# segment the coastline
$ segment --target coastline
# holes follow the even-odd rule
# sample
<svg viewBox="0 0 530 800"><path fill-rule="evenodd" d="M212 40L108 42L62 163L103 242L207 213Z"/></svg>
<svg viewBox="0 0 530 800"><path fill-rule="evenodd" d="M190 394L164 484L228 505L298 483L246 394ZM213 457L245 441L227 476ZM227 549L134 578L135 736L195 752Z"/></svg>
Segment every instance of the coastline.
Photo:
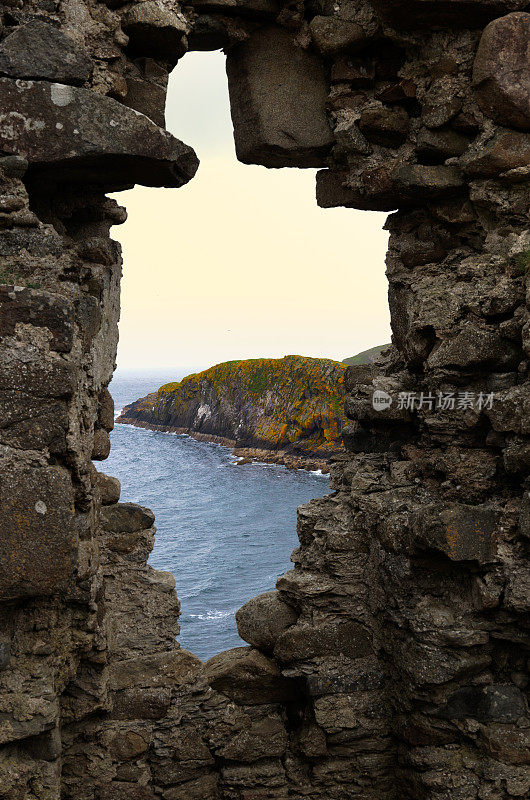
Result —
<svg viewBox="0 0 530 800"><path fill-rule="evenodd" d="M330 474L330 465L328 459L299 455L293 455L282 450L276 451L266 449L245 447L237 447L237 440L211 434L205 434L185 428L153 424L127 417L119 417L115 420L115 424L125 424L156 431L179 434L184 434L199 441L221 444L232 449L232 454L240 459L237 463L237 467L259 462L282 465L289 469L296 470L301 469L312 472L320 470L324 474Z"/></svg>

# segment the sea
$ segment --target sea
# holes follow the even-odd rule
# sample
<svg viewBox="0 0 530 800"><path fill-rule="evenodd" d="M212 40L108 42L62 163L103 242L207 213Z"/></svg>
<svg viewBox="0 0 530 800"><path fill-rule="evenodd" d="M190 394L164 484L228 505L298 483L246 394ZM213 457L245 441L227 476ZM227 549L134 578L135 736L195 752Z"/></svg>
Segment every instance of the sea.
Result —
<svg viewBox="0 0 530 800"><path fill-rule="evenodd" d="M177 593L181 603L180 644L204 660L224 650L246 644L238 636L234 616L237 609L254 596L274 588L277 578L291 568L290 554L298 544L296 533L296 509L300 505L329 493L329 478L318 472L290 470L278 465L255 464L239 466L230 449L218 444L197 441L189 436L153 431L118 423L111 434L112 449L108 461L95 464L99 469L120 479L122 487L121 500L139 503L150 508L156 515L156 540L149 562L155 568L172 572L175 576ZM127 404L171 381L180 380L188 371L176 370L117 370L109 387L114 399L116 415Z"/></svg>

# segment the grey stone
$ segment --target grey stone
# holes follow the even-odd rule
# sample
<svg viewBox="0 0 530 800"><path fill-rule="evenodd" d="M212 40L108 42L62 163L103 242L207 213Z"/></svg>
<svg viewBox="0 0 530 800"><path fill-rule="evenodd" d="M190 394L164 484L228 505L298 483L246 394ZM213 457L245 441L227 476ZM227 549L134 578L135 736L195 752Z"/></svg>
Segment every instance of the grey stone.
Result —
<svg viewBox="0 0 530 800"><path fill-rule="evenodd" d="M165 127L165 117L166 89L163 87L153 82L134 77L127 78L127 94L123 101L125 105L144 114L160 127Z"/></svg>
<svg viewBox="0 0 530 800"><path fill-rule="evenodd" d="M473 79L481 109L488 115L501 124L530 131L530 13L519 12L506 15L491 22L483 32L474 62Z"/></svg>
<svg viewBox="0 0 530 800"><path fill-rule="evenodd" d="M109 98L84 89L58 83L19 81L3 78L0 82L3 112L0 118L0 146L4 152L21 155L30 163L28 172L34 181L46 174L47 180L58 182L86 181L108 187L125 184L140 183L152 186L180 186L190 180L196 172L198 161L192 149L159 128L146 117Z"/></svg>
<svg viewBox="0 0 530 800"><path fill-rule="evenodd" d="M238 632L241 638L253 646L266 652L272 652L277 639L288 627L296 622L298 615L294 610L280 599L278 591L269 591L251 599L236 612L236 620Z"/></svg>
<svg viewBox="0 0 530 800"><path fill-rule="evenodd" d="M431 166L410 164L399 167L393 175L397 186L403 193L411 198L415 197L416 199L436 197L446 197L456 193L465 186L461 172L458 168L450 166L436 165Z"/></svg>
<svg viewBox="0 0 530 800"><path fill-rule="evenodd" d="M111 446L109 434L107 431L102 428L98 428L94 431L93 446L91 457L94 460L98 461L107 459L110 453Z"/></svg>
<svg viewBox="0 0 530 800"><path fill-rule="evenodd" d="M517 346L512 343L502 339L496 332L468 324L464 324L456 334L441 341L432 351L427 362L430 369L439 369L464 368L469 370L489 368L504 369L517 366L519 358L519 352Z"/></svg>
<svg viewBox="0 0 530 800"><path fill-rule="evenodd" d="M134 55L149 56L167 60L174 64L186 52L188 24L184 16L168 8L159 0L146 0L134 5L123 14L122 21L123 30L129 37L129 49Z"/></svg>
<svg viewBox="0 0 530 800"><path fill-rule="evenodd" d="M230 49L227 58L227 72L237 157L244 163L253 163L271 167L308 167L321 166L334 141L326 116L325 107L328 91L324 69L319 57L296 45L291 34L280 28L266 27L253 35L244 43Z"/></svg>
<svg viewBox="0 0 530 800"><path fill-rule="evenodd" d="M36 19L18 27L0 43L0 74L16 78L44 79L61 83L79 85L89 80L93 70L93 63L87 51L81 46L54 26Z"/></svg>
<svg viewBox="0 0 530 800"><path fill-rule="evenodd" d="M277 16L281 9L281 3L277 0L192 0L191 4L194 9L205 11L215 11L225 13L235 11L239 14L244 17L268 18Z"/></svg>

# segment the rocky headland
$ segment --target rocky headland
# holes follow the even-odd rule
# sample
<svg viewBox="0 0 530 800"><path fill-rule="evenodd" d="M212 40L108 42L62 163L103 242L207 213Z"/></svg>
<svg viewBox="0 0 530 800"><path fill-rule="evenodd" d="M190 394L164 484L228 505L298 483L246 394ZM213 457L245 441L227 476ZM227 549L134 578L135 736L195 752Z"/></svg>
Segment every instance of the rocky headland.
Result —
<svg viewBox="0 0 530 800"><path fill-rule="evenodd" d="M163 385L158 390L124 407L116 422L159 430L187 434L202 440L218 442L234 448L234 454L240 457L239 465L255 460L284 464L288 467L329 470L329 458L343 450L341 432L345 424L343 376L347 366L332 360L291 355L280 359L256 359L225 362L186 377L182 381Z"/></svg>

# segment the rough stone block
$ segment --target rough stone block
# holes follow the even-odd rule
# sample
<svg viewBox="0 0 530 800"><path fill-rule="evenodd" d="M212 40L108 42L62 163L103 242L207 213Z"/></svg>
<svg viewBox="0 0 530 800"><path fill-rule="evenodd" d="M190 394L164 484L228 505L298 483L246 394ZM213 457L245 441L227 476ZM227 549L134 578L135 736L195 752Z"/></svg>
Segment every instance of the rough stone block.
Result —
<svg viewBox="0 0 530 800"><path fill-rule="evenodd" d="M227 72L237 157L244 163L259 164L269 167L320 167L334 142L325 112L328 88L323 65L319 57L297 46L288 32L280 28L268 27L258 31L245 42L229 51L227 58Z"/></svg>
<svg viewBox="0 0 530 800"><path fill-rule="evenodd" d="M112 431L114 427L114 401L108 389L106 388L100 392L98 399L98 418L100 426L107 431Z"/></svg>
<svg viewBox="0 0 530 800"><path fill-rule="evenodd" d="M311 20L310 29L313 42L322 55L330 57L342 52L355 52L365 45L367 40L363 28L355 22L331 16L323 16L317 15Z"/></svg>
<svg viewBox="0 0 530 800"><path fill-rule="evenodd" d="M236 620L238 632L242 639L257 648L271 653L279 636L290 626L296 622L298 615L293 608L280 600L278 591L271 591L259 595L250 600L236 612Z"/></svg>
<svg viewBox="0 0 530 800"><path fill-rule="evenodd" d="M135 4L125 12L122 18L122 26L124 31L129 37L129 50L134 54L159 58L174 63L186 52L186 35L188 28L187 22L184 16L168 8L161 2L154 0L147 0Z"/></svg>
<svg viewBox="0 0 530 800"><path fill-rule="evenodd" d="M252 647L241 647L222 652L205 663L205 673L209 684L216 690L226 695L236 702L245 705L258 705L293 701L297 699L299 691L297 682L283 677L276 663Z"/></svg>
<svg viewBox="0 0 530 800"><path fill-rule="evenodd" d="M440 716L449 719L463 719L468 717L473 718L481 722L499 722L506 723L515 722L526 715L527 711L523 694L515 685L508 685L494 684L486 687L476 686L470 686L459 689L450 696L445 704L438 712Z"/></svg>
<svg viewBox="0 0 530 800"><path fill-rule="evenodd" d="M266 719L257 721L224 743L222 747L216 752L217 756L229 761L237 761L249 763L262 758L280 757L284 755L287 745L287 732L279 717L271 716Z"/></svg>
<svg viewBox="0 0 530 800"><path fill-rule="evenodd" d="M157 125L161 127L165 127L166 88L150 81L143 80L139 78L131 77L127 79L127 94L123 102L129 107L147 116Z"/></svg>
<svg viewBox="0 0 530 800"><path fill-rule="evenodd" d="M498 512L483 505L472 506L461 504L455 504L447 508L426 507L415 518L414 527L418 542L441 551L454 561L477 561L485 564L493 559L499 523Z"/></svg>
<svg viewBox="0 0 530 800"><path fill-rule="evenodd" d="M67 401L48 399L28 394L18 390L11 391L0 391L0 443L17 449L36 450L48 449L54 454L66 452L66 436L69 424L68 415L68 406Z"/></svg>
<svg viewBox="0 0 530 800"><path fill-rule="evenodd" d="M59 593L68 587L72 579L76 561L77 539L75 531L73 509L73 490L69 473L60 467L18 468L11 464L2 468L0 475L0 567L0 596L2 600Z"/></svg>
<svg viewBox="0 0 530 800"><path fill-rule="evenodd" d="M90 78L93 68L93 63L86 50L54 26L35 19L18 27L0 43L0 74L20 79L24 78L43 79L69 84L82 84Z"/></svg>
<svg viewBox="0 0 530 800"><path fill-rule="evenodd" d="M29 172L34 177L46 171L47 178L57 181L81 181L108 186L138 183L154 186L178 187L190 180L196 172L198 161L192 149L155 125L152 121L115 100L87 90L58 83L31 81L17 81L3 77L0 81L0 95L3 113L0 118L0 147L5 153L22 155L29 163Z"/></svg>
<svg viewBox="0 0 530 800"><path fill-rule="evenodd" d="M97 428L94 433L93 447L91 457L92 459L97 461L104 460L109 457L111 446L109 433L102 428Z"/></svg>
<svg viewBox="0 0 530 800"><path fill-rule="evenodd" d="M350 621L331 621L321 625L298 624L290 627L279 637L274 650L275 657L285 663L326 655L330 652L356 658L368 655L372 652L371 641L366 629L357 623Z"/></svg>
<svg viewBox="0 0 530 800"><path fill-rule="evenodd" d="M69 352L72 346L74 325L72 320L73 312L72 304L65 298L52 295L48 292L19 287L0 286L0 339L5 336L14 334L17 324L22 323L29 323L37 327L45 328L51 332L50 349L59 352Z"/></svg>
<svg viewBox="0 0 530 800"><path fill-rule="evenodd" d="M101 522L102 526L106 531L120 533L133 533L148 529L153 526L155 519L153 512L146 508L134 503L116 503L118 504L108 506L101 511Z"/></svg>
<svg viewBox="0 0 530 800"><path fill-rule="evenodd" d="M106 475L105 473L97 472L97 480L101 495L101 501L103 505L113 505L119 502L121 490L121 485L119 480L112 476Z"/></svg>
<svg viewBox="0 0 530 800"><path fill-rule="evenodd" d="M274 17L281 11L281 3L277 0L192 0L191 4L194 9L223 12L237 11L237 15L260 18Z"/></svg>
<svg viewBox="0 0 530 800"><path fill-rule="evenodd" d="M476 88L479 103L484 113L503 125L511 126L525 130L530 130L530 14L521 12L509 14L493 21L487 26L482 35L473 68L473 82Z"/></svg>

